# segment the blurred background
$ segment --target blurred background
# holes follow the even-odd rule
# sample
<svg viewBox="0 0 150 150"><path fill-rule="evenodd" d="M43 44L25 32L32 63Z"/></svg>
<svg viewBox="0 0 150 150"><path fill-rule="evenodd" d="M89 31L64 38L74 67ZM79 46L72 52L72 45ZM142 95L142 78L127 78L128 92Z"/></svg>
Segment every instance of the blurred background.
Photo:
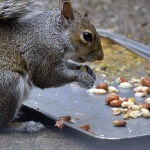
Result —
<svg viewBox="0 0 150 150"><path fill-rule="evenodd" d="M113 32L118 33L139 42L147 45L150 46L150 0L72 0L73 6L75 9L83 15L97 28L105 29ZM43 0L42 3L45 1L46 6L48 9L59 6L58 5L58 0Z"/></svg>
<svg viewBox="0 0 150 150"><path fill-rule="evenodd" d="M135 40L150 46L150 0L100 0L75 0L72 2L76 3L75 8L84 15L98 28L103 28L111 31L117 33L121 34L127 37Z"/></svg>

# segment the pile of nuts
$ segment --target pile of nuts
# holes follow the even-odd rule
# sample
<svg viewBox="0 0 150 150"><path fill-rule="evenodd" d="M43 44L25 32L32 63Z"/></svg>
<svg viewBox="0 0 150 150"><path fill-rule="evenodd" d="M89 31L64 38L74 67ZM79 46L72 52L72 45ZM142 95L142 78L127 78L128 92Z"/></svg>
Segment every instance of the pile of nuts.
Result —
<svg viewBox="0 0 150 150"><path fill-rule="evenodd" d="M127 99L127 101L122 102L121 107L122 108L114 108L110 109L112 110L112 113L114 116L119 115L123 113L126 113L123 115L123 119L134 118L134 119L137 118L141 117L141 116L145 118L149 118L150 116L150 98L148 98L145 100L145 104L140 103L136 104L135 103L135 99L131 97Z"/></svg>
<svg viewBox="0 0 150 150"><path fill-rule="evenodd" d="M144 97L148 95L146 94L150 94L150 79L147 77L143 77L140 79L136 79L132 78L131 82L133 83L138 82L142 85L136 87L136 88L133 89L135 93L135 96L138 97ZM106 83L101 83L99 84L95 87L89 90L90 93L98 94L103 95L101 94L106 94L107 92L110 93L118 93L121 91L119 90L115 87L111 86L107 86L109 85ZM126 78L121 77L117 79L116 80L117 84L118 82L119 88L124 88L126 89L133 88L133 85L132 84L128 82Z"/></svg>
<svg viewBox="0 0 150 150"><path fill-rule="evenodd" d="M140 103L136 104L135 98L131 97L127 98L120 98L119 95L118 95L114 93L109 93L111 94L107 95L106 102L106 104L108 104L113 107L122 107L120 108L112 108L112 114L114 115L118 115L124 113L126 113L123 115L123 119L134 118L138 118L142 116L142 117L149 118L150 116L150 98L145 99L145 104ZM150 93L150 79L147 77L142 77L140 81L141 82L141 86L139 86L133 89L136 97L143 97ZM126 88L131 88L131 86L126 79L122 78L118 78L118 84L120 84L119 86L121 86L121 84L124 84L123 87Z"/></svg>
<svg viewBox="0 0 150 150"><path fill-rule="evenodd" d="M100 95L108 93L106 92L113 93L119 93L120 91L114 87L112 86L108 86L108 84L106 83L101 83L99 84L95 87L89 90L90 93L99 94Z"/></svg>
<svg viewBox="0 0 150 150"><path fill-rule="evenodd" d="M114 108L111 109L114 116L124 113L123 118L123 119L134 118L134 119L137 118L141 117L141 116L145 118L150 118L150 98L146 98L144 104L140 103L136 103L136 102L135 98L132 97L126 98L125 97L121 98L118 94L120 91L114 87L112 86L109 87L108 84L104 83L100 83L94 88L90 89L90 92L96 94L105 94L108 92L105 103L107 105L109 105ZM135 93L135 97L143 97L147 96L147 94L150 94L150 79L147 77L143 77L140 79L136 79L132 78L131 82L133 83L137 83L137 82L141 85L133 89L134 93ZM133 86L131 83L130 84L126 78L121 77L115 80L117 82L119 87L122 88L133 88ZM117 126L119 126L119 122L120 124L120 126L127 125L126 124L124 121L119 121L121 120L113 122ZM123 122L125 123L123 124L122 122ZM116 124L116 122L117 122L117 125Z"/></svg>
<svg viewBox="0 0 150 150"><path fill-rule="evenodd" d="M138 97L144 97L148 95L146 94L150 94L150 79L147 77L142 77L141 80L141 86L139 86L135 88L134 87L135 96Z"/></svg>

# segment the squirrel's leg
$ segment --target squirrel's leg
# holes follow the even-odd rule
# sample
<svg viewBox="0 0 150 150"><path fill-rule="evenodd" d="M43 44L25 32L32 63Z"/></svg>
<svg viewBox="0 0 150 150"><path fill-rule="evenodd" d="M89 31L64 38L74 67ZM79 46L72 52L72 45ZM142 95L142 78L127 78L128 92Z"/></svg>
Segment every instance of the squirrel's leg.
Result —
<svg viewBox="0 0 150 150"><path fill-rule="evenodd" d="M19 123L10 123L13 119L18 111L22 103L27 97L31 88L31 86L27 75L23 77L23 76L16 72L7 71L5 70L6 71L1 71L0 76L0 127L0 131L15 131L33 133L31 132L36 132L43 128L43 124L42 126L40 123L36 123L32 121L31 122Z"/></svg>

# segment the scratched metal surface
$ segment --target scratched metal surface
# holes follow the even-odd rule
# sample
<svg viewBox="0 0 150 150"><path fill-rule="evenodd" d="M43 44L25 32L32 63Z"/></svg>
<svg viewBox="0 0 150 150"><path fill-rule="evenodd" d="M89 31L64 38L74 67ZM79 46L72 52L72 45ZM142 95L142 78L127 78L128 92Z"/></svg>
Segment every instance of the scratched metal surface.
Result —
<svg viewBox="0 0 150 150"><path fill-rule="evenodd" d="M29 108L32 108L43 113L47 115L52 119L57 120L61 116L70 115L73 119L77 118L81 118L78 120L76 120L76 124L65 123L65 126L71 127L73 131L77 131L94 138L101 139L108 139L112 140L140 137L150 136L150 129L149 131L150 123L150 119L141 118L135 119L129 119L125 122L127 122L127 126L118 128L113 126L113 121L118 119L122 119L123 114L118 116L113 116L111 110L110 106L105 105L105 101L107 94L103 95L96 95L89 93L86 89L80 88L75 82L73 85L71 84L58 88L54 88L42 90L37 88L31 91L29 100L23 104ZM131 65L131 68L126 69L127 77L130 78L135 74L138 78L147 75L149 70L148 66L149 66L150 62L143 61L142 59L141 63L135 64L135 66ZM116 82L109 82L109 86L114 86L120 90L119 97L134 97L133 89L120 89L116 83ZM98 72L96 70L97 81L96 79L95 86L101 81L105 81L106 77L103 75L104 71ZM79 129L79 125L80 126L85 124L89 124L92 130L94 131L95 135ZM108 57L103 62L102 66L103 66L105 70L105 63L110 62L108 63L116 62L117 66L114 68L120 68L122 64L121 63L121 59L117 61L115 60L109 62ZM113 74L113 81L119 76L118 72L112 72L112 70L108 70ZM136 102L143 102L147 97L141 98L136 98ZM138 55L133 54L133 56L130 61L137 59L139 62ZM127 65L128 61L122 61L123 65L130 67L130 64ZM117 49L116 44L112 48ZM125 51L125 54L123 57L126 55L126 50L122 49ZM105 45L102 44L105 50ZM124 54L122 51L121 54L122 56ZM107 49L106 51L105 51L107 56ZM112 56L108 52L108 55ZM114 67L111 64L110 67ZM150 95L146 96L150 98ZM94 67L92 66L94 70Z"/></svg>

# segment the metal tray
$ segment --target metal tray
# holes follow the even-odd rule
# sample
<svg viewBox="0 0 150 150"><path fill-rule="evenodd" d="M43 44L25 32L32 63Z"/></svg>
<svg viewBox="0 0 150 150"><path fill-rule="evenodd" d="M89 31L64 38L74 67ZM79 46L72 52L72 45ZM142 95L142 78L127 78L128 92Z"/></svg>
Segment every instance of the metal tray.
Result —
<svg viewBox="0 0 150 150"><path fill-rule="evenodd" d="M83 134L97 139L114 140L131 139L133 138L150 136L149 128L150 126L150 119L141 118L135 119L131 119L127 120L127 127L114 127L113 121L118 119L122 119L122 115L117 116L113 116L111 110L110 106L105 105L106 94L104 95L95 95L90 93L85 89L81 88L75 83L73 84L69 84L65 86L58 88L54 88L42 90L37 88L31 91L29 100L24 103L25 108L30 108L47 116L54 120L58 120L60 116L70 115L73 119L77 118L81 118L75 122L77 124L65 123L65 127L68 127ZM109 86L113 86L117 87L120 91L119 95L122 97L134 97L133 89L119 89L118 85L114 82L109 82ZM85 124L89 124L92 130L94 131L95 135L83 130L79 129L79 125L80 126ZM99 74L101 73L96 73L97 79L94 85L97 85L100 81L104 81L105 77ZM142 76L147 75L146 71L138 71L138 76ZM146 97L142 98L136 98L136 102L143 102ZM148 54L149 56L149 51Z"/></svg>
<svg viewBox="0 0 150 150"><path fill-rule="evenodd" d="M76 121L76 124L74 124L66 123L66 125L78 131L96 138L105 139L120 139L137 137L142 136L150 135L149 129L150 125L150 119L141 118L135 119L131 119L127 120L127 126L125 127L120 128L114 127L112 123L113 121L118 119L122 119L122 115L116 116L112 116L112 114L110 106L106 106L105 103L106 95L94 95L89 93L84 89L81 88L76 85L73 87L70 85L63 86L65 87L55 89L55 88L43 90L38 89L34 89L31 94L30 96L30 100L25 102L25 105L43 113L49 115L52 119L56 120L61 116L69 115L73 118L80 118L80 120ZM92 130L94 131L95 135L90 134L87 132L79 129L79 125L80 126L85 124L89 124L90 125ZM127 96L125 97L133 96L133 93L131 89L120 89L121 91L120 96L122 97ZM140 101L144 101L145 98L138 98L139 103ZM100 81L98 77L97 78L97 83Z"/></svg>

